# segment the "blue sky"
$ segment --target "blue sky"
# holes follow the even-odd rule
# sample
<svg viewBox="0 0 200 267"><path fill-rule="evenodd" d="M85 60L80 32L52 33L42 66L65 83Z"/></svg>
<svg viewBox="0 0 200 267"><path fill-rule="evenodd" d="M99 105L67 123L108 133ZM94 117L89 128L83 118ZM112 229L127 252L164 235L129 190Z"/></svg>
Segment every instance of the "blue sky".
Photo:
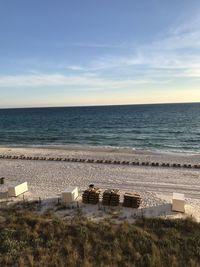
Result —
<svg viewBox="0 0 200 267"><path fill-rule="evenodd" d="M0 107L53 106L90 105L144 103L187 102L200 102L200 1L192 0L142 0L138 1L134 0L56 0L0 0Z"/></svg>

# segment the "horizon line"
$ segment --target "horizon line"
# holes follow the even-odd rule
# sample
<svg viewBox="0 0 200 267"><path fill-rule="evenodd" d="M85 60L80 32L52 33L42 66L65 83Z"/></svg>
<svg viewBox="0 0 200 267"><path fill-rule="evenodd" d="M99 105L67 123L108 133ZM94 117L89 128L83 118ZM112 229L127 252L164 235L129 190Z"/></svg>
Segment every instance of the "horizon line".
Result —
<svg viewBox="0 0 200 267"><path fill-rule="evenodd" d="M164 105L181 104L200 104L200 101L194 102L164 102L146 103L136 103L112 104L107 104L89 105L74 105L62 106L64 105L58 106L34 106L16 107L0 107L0 110L11 109L30 109L55 108L79 108L84 107L82 108L93 107L104 107L121 106L134 106L151 105Z"/></svg>

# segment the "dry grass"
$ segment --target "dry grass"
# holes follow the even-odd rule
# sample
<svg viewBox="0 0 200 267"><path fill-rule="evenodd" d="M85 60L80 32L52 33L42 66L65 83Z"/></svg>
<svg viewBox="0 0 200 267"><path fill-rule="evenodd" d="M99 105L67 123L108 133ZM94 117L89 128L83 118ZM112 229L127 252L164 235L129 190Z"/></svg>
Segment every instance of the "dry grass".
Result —
<svg viewBox="0 0 200 267"><path fill-rule="evenodd" d="M0 215L3 220L0 220L0 266L47 266L52 267L61 266L78 267L82 266L88 267L93 266L98 267L125 266L153 266L157 267L168 266L182 266L180 267L200 266L200 224L189 219L185 220L140 219L134 224L130 224L126 222L119 225L115 225L107 221L102 222L98 224L91 222L78 215L71 220L62 220L51 214L39 215L35 212L33 206L29 206L21 209L16 207L0 210Z"/></svg>

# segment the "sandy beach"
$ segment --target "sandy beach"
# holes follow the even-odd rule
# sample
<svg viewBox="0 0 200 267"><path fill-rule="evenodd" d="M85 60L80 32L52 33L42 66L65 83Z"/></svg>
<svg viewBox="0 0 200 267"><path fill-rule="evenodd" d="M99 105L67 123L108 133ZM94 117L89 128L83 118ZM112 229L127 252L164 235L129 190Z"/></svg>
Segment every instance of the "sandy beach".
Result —
<svg viewBox="0 0 200 267"><path fill-rule="evenodd" d="M164 162L186 164L200 164L200 154L175 153L165 152L156 152L140 150L135 150L128 148L102 147L99 146L69 145L61 146L52 146L14 147L4 147L0 146L0 155L14 155L35 156L58 157L71 157L90 159L97 159L118 160L143 161L157 162L162 163Z"/></svg>
<svg viewBox="0 0 200 267"><path fill-rule="evenodd" d="M29 199L35 199L39 198L46 199L57 198L62 191L69 185L74 185L78 186L80 190L84 190L91 182L102 189L111 188L119 188L121 192L132 191L140 193L143 199L142 208L150 208L171 203L172 192L185 193L188 212L198 220L200 219L200 169L191 169L169 168L145 166L119 165L113 165L90 163L45 161L41 161L12 159L0 159L0 176L5 176L5 184L0 186L1 195L6 191L8 186L13 185L20 182L27 181L29 186L29 192L25 195ZM200 161L200 155L191 155L160 153L155 153L122 149L101 148L91 147L70 146L66 147L60 147L20 148L0 147L0 155L17 155L34 156L91 158L95 159L132 160L166 162L171 162L193 164L198 164Z"/></svg>

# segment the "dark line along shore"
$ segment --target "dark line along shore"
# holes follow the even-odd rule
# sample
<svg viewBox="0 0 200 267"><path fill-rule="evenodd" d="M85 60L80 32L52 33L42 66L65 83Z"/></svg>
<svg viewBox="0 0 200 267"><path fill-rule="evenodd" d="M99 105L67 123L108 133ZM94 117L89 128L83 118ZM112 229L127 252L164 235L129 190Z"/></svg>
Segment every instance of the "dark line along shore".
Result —
<svg viewBox="0 0 200 267"><path fill-rule="evenodd" d="M154 167L173 168L175 168L200 169L200 164L189 164L183 163L185 164L175 163L167 163L149 162L131 161L109 160L95 159L75 158L52 157L47 157L43 156L37 157L27 156L7 155L0 155L0 159L4 159L21 160L30 160L49 161L53 161L72 162L86 163L105 164L125 165L141 166Z"/></svg>

